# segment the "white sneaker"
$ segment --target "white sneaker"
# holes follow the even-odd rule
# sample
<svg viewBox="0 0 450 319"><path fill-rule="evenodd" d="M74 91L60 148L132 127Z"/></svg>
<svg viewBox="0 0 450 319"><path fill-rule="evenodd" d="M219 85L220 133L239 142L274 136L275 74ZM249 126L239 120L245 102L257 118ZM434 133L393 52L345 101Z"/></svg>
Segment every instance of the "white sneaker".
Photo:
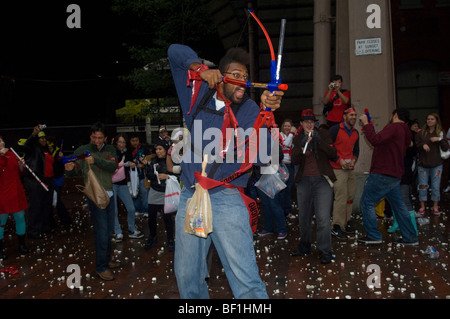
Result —
<svg viewBox="0 0 450 319"><path fill-rule="evenodd" d="M450 185L446 187L443 191L445 193L450 192Z"/></svg>
<svg viewBox="0 0 450 319"><path fill-rule="evenodd" d="M144 236L144 234L138 230L133 231L135 232L130 232L129 234L129 238L136 239L143 238Z"/></svg>
<svg viewBox="0 0 450 319"><path fill-rule="evenodd" d="M117 243L122 242L123 238L123 234L116 234L115 238L115 242Z"/></svg>

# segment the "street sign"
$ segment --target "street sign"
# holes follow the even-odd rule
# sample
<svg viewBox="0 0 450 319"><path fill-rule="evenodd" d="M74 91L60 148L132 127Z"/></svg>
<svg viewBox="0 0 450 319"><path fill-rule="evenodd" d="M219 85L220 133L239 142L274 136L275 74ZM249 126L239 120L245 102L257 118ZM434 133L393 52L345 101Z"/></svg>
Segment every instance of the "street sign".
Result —
<svg viewBox="0 0 450 319"><path fill-rule="evenodd" d="M382 54L382 51L381 38L373 38L369 39L359 39L355 40L355 55L357 56L372 55L378 55Z"/></svg>

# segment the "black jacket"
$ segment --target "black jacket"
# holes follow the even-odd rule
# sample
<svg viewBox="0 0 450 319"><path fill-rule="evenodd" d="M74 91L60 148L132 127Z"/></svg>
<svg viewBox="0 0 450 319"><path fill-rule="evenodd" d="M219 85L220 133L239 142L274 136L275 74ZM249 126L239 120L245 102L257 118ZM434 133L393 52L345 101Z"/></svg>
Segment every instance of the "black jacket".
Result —
<svg viewBox="0 0 450 319"><path fill-rule="evenodd" d="M328 130L324 128L316 129L311 141L306 148L314 153L320 173L329 177L332 182L336 182L336 177L329 161L337 157L337 151L332 145L333 143ZM302 149L305 145L308 138L302 131L294 138L293 143L294 146L292 156L292 163L295 165L300 165L294 181L297 183L303 175L304 171L306 157L303 153Z"/></svg>
<svg viewBox="0 0 450 319"><path fill-rule="evenodd" d="M39 145L37 136L31 136L27 140L24 145L25 161L30 168L38 177L42 177L44 173L45 169L45 155L43 150L41 146ZM62 164L56 156L53 164L54 174L55 178L61 176L61 168ZM25 176L31 177L31 173L27 171Z"/></svg>
<svg viewBox="0 0 450 319"><path fill-rule="evenodd" d="M161 192L165 192L166 184L166 180L160 180L160 183L158 183L157 174L155 174L154 170L155 164L157 173L162 174L171 174L167 171L166 162L166 158L161 159L157 157L153 157L148 165L146 165L145 173L147 177L150 181L150 187L155 190Z"/></svg>

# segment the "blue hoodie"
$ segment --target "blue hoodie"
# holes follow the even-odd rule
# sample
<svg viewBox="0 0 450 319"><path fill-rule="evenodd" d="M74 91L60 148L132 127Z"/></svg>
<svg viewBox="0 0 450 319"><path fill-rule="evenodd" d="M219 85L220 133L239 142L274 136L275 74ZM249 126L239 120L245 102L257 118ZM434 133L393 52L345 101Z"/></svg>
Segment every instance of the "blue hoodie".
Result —
<svg viewBox="0 0 450 319"><path fill-rule="evenodd" d="M193 116L196 112L198 106L202 99L209 91L207 82L202 83L197 100L189 115L191 101L191 87L187 86L187 78L190 65L195 62L201 63L196 53L190 48L186 46L178 44L172 44L168 50L168 56L175 85L185 121L188 128L192 127L190 132L192 144L198 149L201 144L201 150L209 154L213 153L216 148L212 147L214 137L210 137L204 134L206 129L213 128L221 131L224 119L223 115L225 107L216 111L215 99L213 97L206 106L214 112L210 112L200 111L193 122ZM181 179L185 187L194 191L191 187L197 182L194 176L194 172L202 170L201 161L201 156L193 152L189 147L184 149L181 165L182 172ZM246 99L240 107L236 115L239 125L245 132L254 125L256 119L260 112L259 106L252 99ZM220 181L236 172L240 169L241 163L236 161L232 164L225 160L218 168L213 177L208 174L209 178ZM243 174L230 183L237 187L247 187L248 174ZM259 152L264 156L258 158L258 164L270 155L270 147L267 147L267 151ZM212 193L220 191L222 187L218 187L209 191ZM211 170L212 163L209 163L206 169L206 174ZM270 135L268 134L268 140L270 140Z"/></svg>

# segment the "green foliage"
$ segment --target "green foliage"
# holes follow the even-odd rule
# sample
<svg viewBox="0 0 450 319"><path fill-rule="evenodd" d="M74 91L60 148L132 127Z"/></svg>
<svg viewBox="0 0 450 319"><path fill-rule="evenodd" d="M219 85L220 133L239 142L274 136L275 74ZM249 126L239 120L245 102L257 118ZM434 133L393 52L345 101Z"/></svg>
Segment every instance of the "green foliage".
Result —
<svg viewBox="0 0 450 319"><path fill-rule="evenodd" d="M116 110L116 116L124 123L132 123L136 121L136 120L140 120L145 119L145 115L143 109L147 109L149 102L145 99L136 99L132 100L127 100L124 107Z"/></svg>
<svg viewBox="0 0 450 319"><path fill-rule="evenodd" d="M138 99L126 100L124 107L116 110L116 117L120 119L122 123L133 123L135 122L144 121L148 115L152 120L154 120L166 122L171 120L171 113L173 113L173 108L178 102L176 97L172 97L158 99L154 98L150 99Z"/></svg>
<svg viewBox="0 0 450 319"><path fill-rule="evenodd" d="M134 68L130 74L123 77L125 81L132 83L134 87L143 92L147 96L156 98L175 95L170 71L167 59L167 50L171 43L179 43L186 44L194 48L204 46L205 42L209 44L208 39L215 37L216 29L205 10L198 1L192 0L114 0L112 9L123 21L126 25L127 30L124 36L125 43L131 58L138 67Z"/></svg>

